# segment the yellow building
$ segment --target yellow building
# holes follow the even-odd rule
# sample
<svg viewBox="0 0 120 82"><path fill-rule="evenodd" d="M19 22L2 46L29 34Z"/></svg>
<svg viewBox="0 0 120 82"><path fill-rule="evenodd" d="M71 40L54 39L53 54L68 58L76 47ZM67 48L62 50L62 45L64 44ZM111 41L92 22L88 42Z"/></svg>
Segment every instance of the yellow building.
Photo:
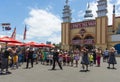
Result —
<svg viewBox="0 0 120 82"><path fill-rule="evenodd" d="M68 0L66 0L66 5L64 6L63 13L63 21L61 25L61 37L62 37L61 41L62 45L62 49L67 50L78 48L79 49L84 46L85 46L89 49L97 48L99 47L103 49L107 48L111 48L109 47L114 46L118 51L120 54L120 17L116 17L115 14L115 4L113 7L113 12L112 25L108 25L107 7L107 0L101 0L97 1L98 3L97 8L98 6L98 10L96 12L98 16L94 19L92 18L93 16L92 12L89 8L89 3L87 10L85 12L84 19L83 21L71 23L72 18L71 17L71 13L70 6L68 4Z"/></svg>

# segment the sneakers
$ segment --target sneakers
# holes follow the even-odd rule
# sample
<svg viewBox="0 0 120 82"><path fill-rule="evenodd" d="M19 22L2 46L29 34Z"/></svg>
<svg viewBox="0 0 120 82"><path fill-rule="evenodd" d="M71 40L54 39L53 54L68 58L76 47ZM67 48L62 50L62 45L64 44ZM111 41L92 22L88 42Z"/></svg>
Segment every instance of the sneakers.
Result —
<svg viewBox="0 0 120 82"><path fill-rule="evenodd" d="M6 71L6 74L11 74L11 72L10 71Z"/></svg>
<svg viewBox="0 0 120 82"><path fill-rule="evenodd" d="M5 74L1 72L0 75L1 75Z"/></svg>
<svg viewBox="0 0 120 82"><path fill-rule="evenodd" d="M111 68L116 70L116 68L115 67Z"/></svg>
<svg viewBox="0 0 120 82"><path fill-rule="evenodd" d="M109 69L110 69L110 67L106 67Z"/></svg>
<svg viewBox="0 0 120 82"><path fill-rule="evenodd" d="M107 67L109 69L115 69L116 71L116 68L114 66L113 68Z"/></svg>
<svg viewBox="0 0 120 82"><path fill-rule="evenodd" d="M53 70L57 70L55 69L50 69Z"/></svg>

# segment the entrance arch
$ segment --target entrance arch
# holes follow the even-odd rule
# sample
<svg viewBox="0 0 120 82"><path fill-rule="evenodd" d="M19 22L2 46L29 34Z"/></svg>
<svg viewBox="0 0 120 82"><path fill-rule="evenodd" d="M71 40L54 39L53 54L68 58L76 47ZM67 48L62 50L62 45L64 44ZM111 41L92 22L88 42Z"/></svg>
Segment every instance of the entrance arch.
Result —
<svg viewBox="0 0 120 82"><path fill-rule="evenodd" d="M93 39L95 38L91 35L87 35L87 37L86 35L84 39Z"/></svg>
<svg viewBox="0 0 120 82"><path fill-rule="evenodd" d="M94 49L95 45L94 47L94 37L93 36L89 34L90 35L85 36L84 41L84 45L87 49L91 50Z"/></svg>
<svg viewBox="0 0 120 82"><path fill-rule="evenodd" d="M76 35L72 40L72 43L73 49L81 49L81 44L80 46L81 39L80 35Z"/></svg>

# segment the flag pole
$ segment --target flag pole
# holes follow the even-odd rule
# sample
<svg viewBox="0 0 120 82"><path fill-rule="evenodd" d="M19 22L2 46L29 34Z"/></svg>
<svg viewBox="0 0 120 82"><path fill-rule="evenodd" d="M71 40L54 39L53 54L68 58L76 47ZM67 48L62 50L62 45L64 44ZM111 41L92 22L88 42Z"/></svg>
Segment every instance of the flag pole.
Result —
<svg viewBox="0 0 120 82"><path fill-rule="evenodd" d="M25 44L25 42L24 42L26 39L27 26L25 25L24 29L23 38L23 44ZM24 61L26 61L25 52L25 45L23 48L23 52L24 56L23 54L24 58Z"/></svg>

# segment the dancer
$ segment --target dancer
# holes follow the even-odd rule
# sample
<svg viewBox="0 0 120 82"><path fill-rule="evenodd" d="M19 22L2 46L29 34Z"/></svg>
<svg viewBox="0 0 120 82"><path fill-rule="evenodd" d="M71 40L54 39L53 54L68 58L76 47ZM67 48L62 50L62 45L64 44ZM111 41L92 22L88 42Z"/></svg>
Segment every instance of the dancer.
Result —
<svg viewBox="0 0 120 82"><path fill-rule="evenodd" d="M34 51L33 48L28 48L27 51L27 60L26 69L28 69L29 65L29 60L31 60L31 66L33 69L33 55Z"/></svg>
<svg viewBox="0 0 120 82"><path fill-rule="evenodd" d="M53 52L53 66L51 70L55 70L55 68L56 62L57 62L61 70L63 70L63 69L60 62L59 61L59 50L56 50L56 48Z"/></svg>
<svg viewBox="0 0 120 82"><path fill-rule="evenodd" d="M115 56L116 55L116 51L114 47L111 47L110 49L108 61L108 67L106 68L110 69L110 65L111 63L113 67L111 68L113 69L117 69L113 66L116 64L117 64Z"/></svg>
<svg viewBox="0 0 120 82"><path fill-rule="evenodd" d="M83 47L82 54L82 58L81 62L83 70L80 71L85 71L86 72L90 70L88 70L89 60L88 53L88 49L84 48ZM85 67L86 67L86 68L85 69Z"/></svg>

